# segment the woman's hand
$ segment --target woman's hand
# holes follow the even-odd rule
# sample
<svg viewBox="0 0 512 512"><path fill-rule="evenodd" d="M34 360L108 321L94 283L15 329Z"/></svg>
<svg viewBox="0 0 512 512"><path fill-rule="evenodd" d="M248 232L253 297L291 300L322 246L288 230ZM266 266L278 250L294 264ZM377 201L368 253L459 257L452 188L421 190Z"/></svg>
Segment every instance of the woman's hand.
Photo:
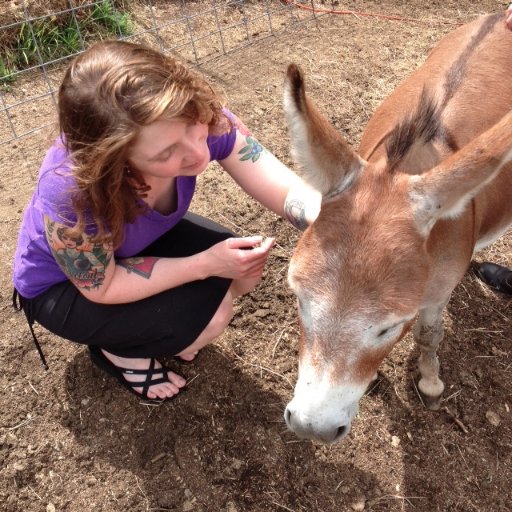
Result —
<svg viewBox="0 0 512 512"><path fill-rule="evenodd" d="M251 236L253 237L234 238L230 238L216 244L204 252L209 270L208 275L234 279L240 279L260 277L262 272L271 248L276 241L272 238L265 239L261 236Z"/></svg>

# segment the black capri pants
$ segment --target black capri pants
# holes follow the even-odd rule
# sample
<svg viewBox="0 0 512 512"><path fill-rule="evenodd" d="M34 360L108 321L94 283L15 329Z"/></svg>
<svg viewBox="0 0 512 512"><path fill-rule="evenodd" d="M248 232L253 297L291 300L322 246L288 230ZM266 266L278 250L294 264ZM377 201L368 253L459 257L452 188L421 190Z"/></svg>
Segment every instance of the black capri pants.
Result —
<svg viewBox="0 0 512 512"><path fill-rule="evenodd" d="M210 322L230 287L231 279L211 277L206 279L185 284L135 302L110 305L95 303L85 298L70 281L60 283L32 299L20 298L21 305L30 323L35 321L56 335L77 343L99 346L116 355L124 357L162 357L176 355L193 343ZM204 251L222 240L235 236L232 232L208 219L189 212L178 224L136 256L173 257L185 257Z"/></svg>

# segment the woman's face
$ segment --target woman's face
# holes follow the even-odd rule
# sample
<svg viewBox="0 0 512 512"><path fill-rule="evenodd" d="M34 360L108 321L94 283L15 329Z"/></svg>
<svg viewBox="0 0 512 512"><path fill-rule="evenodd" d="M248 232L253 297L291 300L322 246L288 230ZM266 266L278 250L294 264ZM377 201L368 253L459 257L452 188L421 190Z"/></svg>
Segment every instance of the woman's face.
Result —
<svg viewBox="0 0 512 512"><path fill-rule="evenodd" d="M144 178L167 178L181 176L196 176L205 170L210 160L209 149L206 142L208 134L208 124L196 123L181 119L159 120L141 129L137 138L128 153L128 164L139 171Z"/></svg>

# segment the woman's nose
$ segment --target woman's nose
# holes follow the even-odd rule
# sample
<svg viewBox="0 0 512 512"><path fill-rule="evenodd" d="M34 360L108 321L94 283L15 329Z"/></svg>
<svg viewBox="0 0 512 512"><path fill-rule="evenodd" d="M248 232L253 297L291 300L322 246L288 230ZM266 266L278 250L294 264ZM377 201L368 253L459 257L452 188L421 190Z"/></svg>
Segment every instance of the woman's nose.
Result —
<svg viewBox="0 0 512 512"><path fill-rule="evenodd" d="M199 139L190 141L187 145L187 151L185 159L191 162L196 161L202 159L203 155L203 143L202 139Z"/></svg>

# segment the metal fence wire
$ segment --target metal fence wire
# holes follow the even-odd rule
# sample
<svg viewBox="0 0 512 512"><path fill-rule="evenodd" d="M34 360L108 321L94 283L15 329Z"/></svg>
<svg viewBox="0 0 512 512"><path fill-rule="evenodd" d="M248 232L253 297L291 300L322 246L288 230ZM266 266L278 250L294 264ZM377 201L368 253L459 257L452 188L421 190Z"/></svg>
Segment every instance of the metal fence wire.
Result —
<svg viewBox="0 0 512 512"><path fill-rule="evenodd" d="M28 136L55 123L56 95L63 72L69 59L80 53L97 40L115 38L145 43L158 48L163 52L173 54L194 66L241 49L258 41L288 30L316 17L314 1L293 2L280 0L84 0L0 0L0 50L0 146ZM297 9L297 4L306 4L313 9Z"/></svg>

